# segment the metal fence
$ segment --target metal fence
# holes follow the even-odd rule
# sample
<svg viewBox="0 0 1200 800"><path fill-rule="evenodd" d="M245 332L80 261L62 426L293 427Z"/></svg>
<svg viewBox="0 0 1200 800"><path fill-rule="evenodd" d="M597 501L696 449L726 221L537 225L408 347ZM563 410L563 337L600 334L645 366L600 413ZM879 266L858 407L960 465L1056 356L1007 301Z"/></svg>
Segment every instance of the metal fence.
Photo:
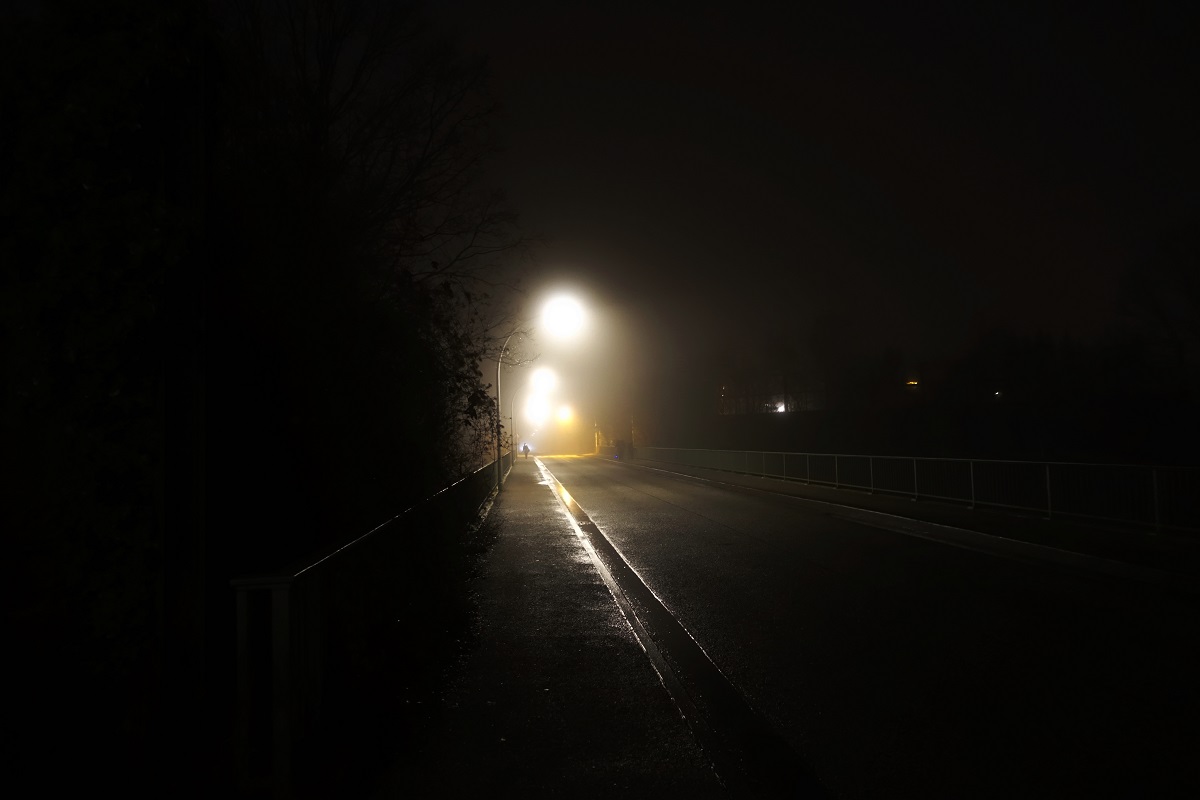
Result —
<svg viewBox="0 0 1200 800"><path fill-rule="evenodd" d="M1049 462L1007 461L886 456L638 447L637 458L647 460L887 494L1038 513L1050 518L1058 516L1102 521L1136 529L1193 532L1200 530L1200 468Z"/></svg>
<svg viewBox="0 0 1200 800"><path fill-rule="evenodd" d="M291 798L299 766L307 759L321 758L320 730L372 700L370 694L389 681L388 669L418 637L404 626L424 624L424 615L414 615L410 607L416 586L427 592L430 573L443 565L497 482L494 461L366 534L312 558L270 574L242 577L231 581L236 595L236 634L235 777L242 796ZM505 453L501 464L504 475L512 465L512 453Z"/></svg>

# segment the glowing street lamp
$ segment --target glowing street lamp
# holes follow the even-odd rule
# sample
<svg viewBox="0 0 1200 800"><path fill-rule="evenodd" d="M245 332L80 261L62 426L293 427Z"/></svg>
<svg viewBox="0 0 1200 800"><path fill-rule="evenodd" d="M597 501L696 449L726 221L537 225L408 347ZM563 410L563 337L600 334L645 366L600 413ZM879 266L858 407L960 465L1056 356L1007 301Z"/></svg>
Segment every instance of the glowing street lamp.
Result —
<svg viewBox="0 0 1200 800"><path fill-rule="evenodd" d="M546 367L541 367L534 371L530 381L533 391L539 394L545 395L554 390L558 384L558 379L556 374L550 369Z"/></svg>
<svg viewBox="0 0 1200 800"><path fill-rule="evenodd" d="M543 308L542 319L542 324L545 330L552 335L559 338L572 338L582 330L585 320L585 315L583 307L575 298L569 296L561 295L550 299Z"/></svg>
<svg viewBox="0 0 1200 800"><path fill-rule="evenodd" d="M541 327L554 336L560 338L570 338L577 334L583 327L585 316L583 307L578 300L566 295L559 295L550 299L543 308L541 318ZM497 491L502 490L502 436L501 425L502 411L500 375L504 357L510 340L519 330L514 328L506 338L497 357L495 446L496 484ZM510 426L512 425L511 402L510 404Z"/></svg>
<svg viewBox="0 0 1200 800"><path fill-rule="evenodd" d="M549 404L545 397L540 395L536 395L529 398L525 407L525 414L527 419L538 426L543 425L549 415Z"/></svg>
<svg viewBox="0 0 1200 800"><path fill-rule="evenodd" d="M535 396L540 395L545 395L553 391L558 386L558 377L554 371L546 367L541 367L533 371L527 389L533 392ZM516 397L519 392L514 392L510 402L510 429L509 433L510 443L510 451L515 452L515 421L514 414ZM526 403L527 411L526 415L528 418L528 407L533 398L529 398ZM545 419L543 415L537 420L539 424Z"/></svg>

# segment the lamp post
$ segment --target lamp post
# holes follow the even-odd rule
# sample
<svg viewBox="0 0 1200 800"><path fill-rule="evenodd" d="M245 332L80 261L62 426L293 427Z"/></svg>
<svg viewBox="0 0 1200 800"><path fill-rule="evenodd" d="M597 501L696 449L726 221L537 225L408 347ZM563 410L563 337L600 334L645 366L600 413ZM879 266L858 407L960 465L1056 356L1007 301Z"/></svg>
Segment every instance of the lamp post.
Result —
<svg viewBox="0 0 1200 800"><path fill-rule="evenodd" d="M502 487L502 441L501 424L502 414L500 374L504 356L510 340L516 332L515 328L506 338L501 348L497 361L496 393L497 397L495 433L496 457L495 461L496 473L496 488L499 492Z"/></svg>
<svg viewBox="0 0 1200 800"><path fill-rule="evenodd" d="M513 396L510 400L510 428L509 432L510 442L510 453L512 453L515 463L515 433L514 414L516 391L514 391Z"/></svg>

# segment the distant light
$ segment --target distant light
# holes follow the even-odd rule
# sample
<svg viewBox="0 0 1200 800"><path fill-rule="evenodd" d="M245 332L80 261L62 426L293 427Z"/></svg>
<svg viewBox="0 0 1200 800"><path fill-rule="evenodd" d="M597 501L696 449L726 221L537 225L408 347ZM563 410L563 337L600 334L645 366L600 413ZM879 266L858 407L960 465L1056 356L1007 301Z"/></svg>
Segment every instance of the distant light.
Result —
<svg viewBox="0 0 1200 800"><path fill-rule="evenodd" d="M529 398L526 403L525 410L526 418L536 425L540 425L544 423L549 413L549 405L547 400L542 396L536 395Z"/></svg>
<svg viewBox="0 0 1200 800"><path fill-rule="evenodd" d="M999 397L1001 396L1001 392L1000 391L996 391L994 394L994 396Z"/></svg>
<svg viewBox="0 0 1200 800"><path fill-rule="evenodd" d="M542 367L535 370L531 376L531 384L534 391L540 394L545 394L555 389L558 383L558 378L554 371L546 367Z"/></svg>
<svg viewBox="0 0 1200 800"><path fill-rule="evenodd" d="M557 418L560 423L570 423L574 417L574 413L570 406L564 405L559 408L557 414Z"/></svg>
<svg viewBox="0 0 1200 800"><path fill-rule="evenodd" d="M916 380L910 380L906 382L906 385L912 386L916 386L920 383Z"/></svg>
<svg viewBox="0 0 1200 800"><path fill-rule="evenodd" d="M785 410L785 403L781 402L776 405L776 411L779 412L784 412Z"/></svg>

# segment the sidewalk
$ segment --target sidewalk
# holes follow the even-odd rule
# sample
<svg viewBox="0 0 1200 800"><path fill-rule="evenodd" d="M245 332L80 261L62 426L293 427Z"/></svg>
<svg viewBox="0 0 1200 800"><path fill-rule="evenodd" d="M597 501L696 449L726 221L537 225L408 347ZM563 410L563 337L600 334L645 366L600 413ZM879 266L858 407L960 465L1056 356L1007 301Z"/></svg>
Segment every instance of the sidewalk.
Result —
<svg viewBox="0 0 1200 800"><path fill-rule="evenodd" d="M429 714L430 728L422 743L401 757L371 797L375 799L409 797L497 796L534 798L640 796L704 798L726 796L563 512L558 499L541 480L535 459L518 459L487 518L493 540L470 586L478 618L466 651L450 671L445 691Z"/></svg>

